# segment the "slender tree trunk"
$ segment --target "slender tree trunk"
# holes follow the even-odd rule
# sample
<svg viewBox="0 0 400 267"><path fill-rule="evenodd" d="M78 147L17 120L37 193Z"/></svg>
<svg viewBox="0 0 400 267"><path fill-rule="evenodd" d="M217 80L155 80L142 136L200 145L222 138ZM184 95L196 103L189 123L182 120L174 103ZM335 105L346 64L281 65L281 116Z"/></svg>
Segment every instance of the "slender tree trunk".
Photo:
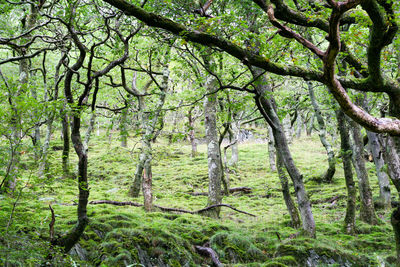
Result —
<svg viewBox="0 0 400 267"><path fill-rule="evenodd" d="M152 184L152 179L151 162L152 158L151 155L150 155L145 162L143 172L143 180L142 187L144 199L144 206L145 210L149 212L152 211L153 205Z"/></svg>
<svg viewBox="0 0 400 267"><path fill-rule="evenodd" d="M51 139L53 131L53 125L56 113L57 112L53 110L49 110L49 113L46 124L46 132L44 142L42 148L41 158L39 162L38 173L38 177L42 177L47 173L49 168L48 155L50 144ZM59 62L56 67L54 79L54 92L53 99L57 101L59 94L59 82L61 81L60 76L60 69L66 57L66 53L62 52ZM49 104L49 95L50 93L47 86L46 77L44 77L45 97L45 102ZM45 59L43 63L45 65Z"/></svg>
<svg viewBox="0 0 400 267"><path fill-rule="evenodd" d="M281 159L278 154L276 158L277 164L277 168L280 181L281 184L283 197L285 201L285 203L291 218L292 227L297 229L301 226L301 222L298 211L294 202L290 194L288 179L285 173L284 166L282 159Z"/></svg>
<svg viewBox="0 0 400 267"><path fill-rule="evenodd" d="M336 160L334 152L331 145L328 141L326 137L326 127L325 122L315 96L314 90L311 82L307 82L309 94L318 124L319 128L319 134L320 140L324 147L327 153L328 157L328 169L324 175L323 180L327 182L332 182L332 180L336 170Z"/></svg>
<svg viewBox="0 0 400 267"><path fill-rule="evenodd" d="M298 115L297 121L296 122L297 126L296 133L296 138L300 138L303 130L303 119L301 115Z"/></svg>
<svg viewBox="0 0 400 267"><path fill-rule="evenodd" d="M189 138L191 145L191 157L195 157L197 153L197 142L195 136L194 124L194 120L192 112L193 112L194 108L190 108L188 114L189 131Z"/></svg>
<svg viewBox="0 0 400 267"><path fill-rule="evenodd" d="M77 175L79 194L77 213L78 221L74 228L64 236L54 242L60 246L64 247L65 251L68 252L78 241L85 229L89 221L87 214L87 207L89 196L89 187L87 173L87 167L88 159L87 152L83 144L80 132L80 128L81 122L79 114L76 114L77 110L73 116L71 127L71 139L74 146L75 151L78 157L78 171Z"/></svg>
<svg viewBox="0 0 400 267"><path fill-rule="evenodd" d="M360 127L356 122L351 122L352 129L353 145L353 164L357 173L359 188L361 202L360 215L360 219L365 222L371 224L377 224L377 219L375 213L374 205L372 197L372 193L369 184L368 174L365 166L363 148L363 143L361 135Z"/></svg>
<svg viewBox="0 0 400 267"><path fill-rule="evenodd" d="M62 163L63 177L65 178L70 176L69 164L70 144L70 137L69 122L69 118L68 114L64 114L65 110L64 110L60 113L62 113L62 128L63 144L62 159Z"/></svg>
<svg viewBox="0 0 400 267"><path fill-rule="evenodd" d="M286 139L288 144L291 144L293 139L291 123L289 114L282 120L282 124Z"/></svg>
<svg viewBox="0 0 400 267"><path fill-rule="evenodd" d="M209 184L208 197L208 205L220 204L222 200L221 189L222 172L221 159L218 136L216 121L217 101L217 95L215 92L217 81L215 77L210 75L207 79L206 84L206 89L207 93L204 104L205 132L207 147L208 169ZM203 57L206 67L211 70L215 70L215 63L208 55ZM212 217L219 217L220 209L216 209L210 210L209 215Z"/></svg>
<svg viewBox="0 0 400 267"><path fill-rule="evenodd" d="M95 126L96 118L96 113L97 112L93 111L91 113L89 124L86 132L85 137L83 144L86 151L88 151L89 142L93 131Z"/></svg>
<svg viewBox="0 0 400 267"><path fill-rule="evenodd" d="M282 159L289 175L291 178L294 186L303 227L306 233L312 237L315 237L315 223L312 212L310 203L305 188L302 175L297 168L291 155L283 128L277 115L275 101L272 95L270 94L271 90L268 85L267 79L263 76L256 80L255 86L258 96L256 100L256 103L260 111L272 129L277 151ZM264 72L261 69L253 67L253 77L260 77L258 76ZM268 94L268 98L264 97Z"/></svg>
<svg viewBox="0 0 400 267"><path fill-rule="evenodd" d="M355 232L355 225L356 203L356 190L355 183L353 179L352 162L351 164L352 157L352 153L351 146L350 142L349 129L345 115L341 109L336 110L338 129L340 134L341 144L341 154L343 165L345 180L347 191L347 200L346 213L344 221L344 228L346 233L353 235Z"/></svg>
<svg viewBox="0 0 400 267"><path fill-rule="evenodd" d="M173 120L172 129L168 136L168 143L171 144L172 144L174 137L175 134L177 130L176 131L178 120L178 114L179 116L178 112L175 112L173 115ZM180 103L179 102L178 106L181 106L182 102L181 100Z"/></svg>
<svg viewBox="0 0 400 267"><path fill-rule="evenodd" d="M150 113L144 111L145 107L143 96L138 97L141 117L141 124L144 131L141 142L142 144L142 151L139 157L139 161L136 168L134 180L129 190L129 195L133 197L138 197L140 192L140 188L147 190L143 191L145 208L148 211L152 210L152 175L151 168L152 152L151 143L156 133L156 126L160 119L162 108L165 102L166 94L168 89L169 71L169 52L165 59L165 64L163 70L163 76L158 101L151 115ZM146 172L143 174L143 169ZM142 180L142 175L145 180Z"/></svg>
<svg viewBox="0 0 400 267"><path fill-rule="evenodd" d="M315 116L314 112L311 116L311 117L308 123L306 128L306 132L307 136L311 136L314 125Z"/></svg>
<svg viewBox="0 0 400 267"><path fill-rule="evenodd" d="M275 145L272 128L269 125L268 128L268 134L269 132L268 139L268 145L269 163L270 169L272 172L276 172L277 171L276 162L276 152Z"/></svg>
<svg viewBox="0 0 400 267"><path fill-rule="evenodd" d="M122 147L126 148L127 146L128 133L127 128L127 124L128 108L127 108L123 110L121 114L120 126L119 126L121 142L121 147Z"/></svg>
<svg viewBox="0 0 400 267"><path fill-rule="evenodd" d="M228 131L230 139L231 147L231 157L228 163L229 166L233 166L236 167L238 163L239 159L238 141L239 137L239 132L240 130L238 126L240 124L237 122L232 122L231 125L232 127L233 128Z"/></svg>
<svg viewBox="0 0 400 267"><path fill-rule="evenodd" d="M41 158L39 162L38 173L38 177L43 177L48 170L48 160L47 160L50 143L52 134L53 123L54 119L54 114L52 111L48 118L46 125L46 132L44 142L42 148Z"/></svg>
<svg viewBox="0 0 400 267"><path fill-rule="evenodd" d="M378 134L368 131L367 130L367 134L369 142L369 146L371 150L376 170L380 191L380 200L383 205L385 209L391 209L391 198L390 185L389 178L386 172L384 171L385 167L384 168L385 163L383 157L383 152L379 143Z"/></svg>

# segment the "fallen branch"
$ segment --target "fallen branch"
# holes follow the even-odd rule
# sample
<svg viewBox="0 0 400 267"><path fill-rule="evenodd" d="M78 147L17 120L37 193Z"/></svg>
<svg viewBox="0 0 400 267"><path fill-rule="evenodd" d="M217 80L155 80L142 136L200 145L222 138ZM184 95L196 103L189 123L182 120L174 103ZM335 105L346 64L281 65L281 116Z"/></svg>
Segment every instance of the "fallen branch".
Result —
<svg viewBox="0 0 400 267"><path fill-rule="evenodd" d="M237 187L235 188L231 188L229 189L229 193L242 192L247 194L252 192L252 188L248 187ZM193 196L208 196L208 193L206 192L187 192L187 194L189 194Z"/></svg>
<svg viewBox="0 0 400 267"><path fill-rule="evenodd" d="M97 201L90 201L89 204L108 204L120 206L130 206L141 207L144 205L137 203L128 201L124 202L113 201L109 200L99 200Z"/></svg>
<svg viewBox="0 0 400 267"><path fill-rule="evenodd" d="M329 197L331 198L319 199L311 201L311 204L317 204L328 203L332 203L337 200L344 198L346 197L343 195L337 195L339 196Z"/></svg>
<svg viewBox="0 0 400 267"><path fill-rule="evenodd" d="M254 217L256 217L256 215L237 209L227 204L215 204L196 211L192 211L176 208L172 208L164 207L157 205L153 206L163 211L170 212L188 213L191 214L200 214L209 210L219 207L227 207L235 211ZM143 207L144 205L142 204L128 201L126 202L113 201L109 200L99 200L97 201L90 201L89 204L108 204L120 206L128 206Z"/></svg>
<svg viewBox="0 0 400 267"><path fill-rule="evenodd" d="M196 246L195 245L195 249L199 252L199 254L205 255L211 258L214 265L218 267L222 267L223 265L219 260L219 258L216 252L212 249L208 247Z"/></svg>

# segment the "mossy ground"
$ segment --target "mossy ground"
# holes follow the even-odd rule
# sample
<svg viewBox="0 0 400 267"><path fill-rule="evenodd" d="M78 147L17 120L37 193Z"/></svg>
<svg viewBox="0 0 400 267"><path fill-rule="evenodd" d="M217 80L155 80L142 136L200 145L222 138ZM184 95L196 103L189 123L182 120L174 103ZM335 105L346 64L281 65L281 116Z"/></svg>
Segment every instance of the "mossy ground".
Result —
<svg viewBox="0 0 400 267"><path fill-rule="evenodd" d="M85 266L198 266L210 264L208 259L196 253L194 245L209 245L217 252L222 262L230 266L312 266L375 266L394 254L394 238L389 221L389 213L379 209L378 215L381 219L379 226L371 226L357 220L357 235L350 236L343 233L342 228L346 205L343 172L339 163L333 183L329 184L320 183L318 178L323 174L327 165L325 152L317 136L296 139L291 147L296 164L303 174L309 196L313 204L313 211L317 228L317 239L311 239L295 234L299 231L290 227L290 218L284 204L277 175L269 170L267 144L262 142L251 142L240 144L239 165L230 172L231 186L247 186L253 189L250 194L235 194L224 197L223 202L256 215L256 219L223 207L219 220L198 215L165 213L158 211L147 213L141 208L129 206L88 205L90 223L79 244L78 254L64 255L54 252L53 260L45 259L49 254L49 224L51 215L48 205L52 204L56 214L55 231L59 236L72 227L76 219L76 206L65 206L77 201L77 185L75 180L61 178L61 151L53 151L50 158L51 167L47 178L40 180L35 176L36 170L22 170L19 184L24 187L15 208L12 224L6 229L16 199L0 195L0 261L2 265L7 262L12 266L36 266L48 261L55 265L70 266L76 265ZM207 196L191 196L187 192L207 192L207 162L205 145L200 145L197 157L191 159L189 143L178 143L169 145L161 138L153 147L153 177L154 203L161 206L195 210L206 207ZM139 151L138 139L130 138L128 148L120 148L118 140L114 140L111 144L102 137L93 136L89 151L89 166L90 200L142 201L141 197L133 199L126 194L133 178ZM379 192L373 164L367 163L372 189L375 197ZM341 196L335 203L321 201L336 196ZM23 158L28 162L27 166L33 166L30 154ZM76 161L75 156L71 150L71 171ZM54 145L60 140L55 138Z"/></svg>

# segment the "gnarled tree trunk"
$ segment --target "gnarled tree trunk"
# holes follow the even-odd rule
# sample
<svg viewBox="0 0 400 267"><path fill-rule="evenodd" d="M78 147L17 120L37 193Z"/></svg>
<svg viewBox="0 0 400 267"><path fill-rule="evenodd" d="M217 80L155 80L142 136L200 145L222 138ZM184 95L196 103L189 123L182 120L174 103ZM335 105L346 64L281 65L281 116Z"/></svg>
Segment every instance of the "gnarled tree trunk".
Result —
<svg viewBox="0 0 400 267"><path fill-rule="evenodd" d="M344 228L346 233L351 235L355 233L355 224L356 202L356 190L355 183L353 179L352 162L352 153L350 141L349 130L346 117L342 110L338 109L336 112L339 134L340 132L341 146L341 154L343 165L345 180L347 191L347 199L346 212L344 222Z"/></svg>
<svg viewBox="0 0 400 267"><path fill-rule="evenodd" d="M260 76L263 72L261 69L252 67L253 77L260 77L255 81L255 86L257 93L256 103L260 111L272 129L277 151L282 159L289 175L291 178L294 186L303 227L306 233L312 237L315 237L315 223L312 212L310 203L305 188L302 175L297 168L291 155L283 128L277 115L275 103L273 96L269 93L271 91L264 75Z"/></svg>

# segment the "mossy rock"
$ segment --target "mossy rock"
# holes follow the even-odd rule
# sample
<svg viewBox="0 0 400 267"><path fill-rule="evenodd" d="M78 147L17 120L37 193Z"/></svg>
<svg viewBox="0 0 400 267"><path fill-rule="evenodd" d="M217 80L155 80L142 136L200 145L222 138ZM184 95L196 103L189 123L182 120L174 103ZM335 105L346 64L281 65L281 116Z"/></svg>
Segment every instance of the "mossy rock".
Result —
<svg viewBox="0 0 400 267"><path fill-rule="evenodd" d="M221 260L230 263L237 263L258 262L262 262L266 257L261 250L256 247L248 238L234 233L224 232L220 232L211 237L210 241L210 245L217 253L220 257Z"/></svg>

